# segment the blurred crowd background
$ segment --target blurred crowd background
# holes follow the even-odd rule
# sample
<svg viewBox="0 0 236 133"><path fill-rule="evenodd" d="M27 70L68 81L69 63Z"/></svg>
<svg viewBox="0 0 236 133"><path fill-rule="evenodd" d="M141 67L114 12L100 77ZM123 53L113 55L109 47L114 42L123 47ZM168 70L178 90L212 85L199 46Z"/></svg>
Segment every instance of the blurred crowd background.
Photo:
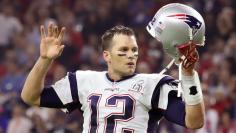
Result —
<svg viewBox="0 0 236 133"><path fill-rule="evenodd" d="M105 70L106 66L101 54L99 46L101 41L100 38L104 31L116 25L121 24L132 27L135 31L140 50L139 63L138 61L137 72L152 73L158 73L167 65L170 59L163 51L161 44L151 37L144 28L152 18L156 11L163 5L174 2L180 2L191 6L201 13L205 19L206 27L206 42L205 47L199 48L200 58L197 67L201 80L204 95L206 110L206 121L204 127L199 130L189 130L162 120L159 127L156 129L157 133L236 133L236 33L235 26L236 0L0 0L0 133L81 133L83 120L80 111L75 111L67 116L59 110L42 108L29 107L22 102L20 98L20 93L25 79L28 73L39 56L39 50L40 38L39 25L45 25L46 27L51 20L60 26L65 26L67 30L64 41L66 46L61 57L55 61L47 76L47 80L46 84L51 84L66 75L66 72L80 69ZM168 73L178 79L178 72L177 67L173 66Z"/></svg>

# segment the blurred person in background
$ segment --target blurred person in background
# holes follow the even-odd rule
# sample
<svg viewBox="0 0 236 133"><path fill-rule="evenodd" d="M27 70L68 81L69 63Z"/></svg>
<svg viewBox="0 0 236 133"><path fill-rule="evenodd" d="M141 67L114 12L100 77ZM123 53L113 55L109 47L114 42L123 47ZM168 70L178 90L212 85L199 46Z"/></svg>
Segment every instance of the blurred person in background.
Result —
<svg viewBox="0 0 236 133"><path fill-rule="evenodd" d="M232 122L232 117L230 115L229 111L225 110L222 114L220 118L219 125L217 133L235 133L236 129L236 123L234 122Z"/></svg>
<svg viewBox="0 0 236 133"><path fill-rule="evenodd" d="M23 27L19 19L15 16L14 12L14 8L11 4L6 2L2 2L0 8L1 6L0 15L0 23L1 27L0 34L0 64L3 60L3 58L5 54L6 49L10 47L11 47L11 39L16 35L21 33L23 29Z"/></svg>
<svg viewBox="0 0 236 133"><path fill-rule="evenodd" d="M47 133L59 133L57 132L62 133L73 133L71 129L70 131L70 129L66 127L66 123L65 119L66 117L64 113L59 110L56 110L52 118L52 122L54 123L52 129L48 131L50 132Z"/></svg>
<svg viewBox="0 0 236 133"><path fill-rule="evenodd" d="M54 125L53 121L51 120L55 117L53 117L55 113L55 110L54 110L47 108L43 108L31 107L26 110L26 116L31 119L32 125L31 132L34 133L44 133L48 132L48 130L52 129Z"/></svg>
<svg viewBox="0 0 236 133"><path fill-rule="evenodd" d="M230 7L227 7L223 8L221 12L218 14L217 21L217 26L219 30L219 33L225 40L228 39L228 38L230 34L233 30L234 25L233 27L234 10Z"/></svg>
<svg viewBox="0 0 236 133"><path fill-rule="evenodd" d="M9 92L16 93L20 93L21 86L23 86L23 84L22 84L25 80L25 76L22 69L23 67L22 68L19 62L18 63L16 52L13 50L7 50L6 53L6 58L4 64L4 65L6 69L6 74L2 77L2 81L0 83L0 91L3 92L7 93Z"/></svg>
<svg viewBox="0 0 236 133"><path fill-rule="evenodd" d="M25 111L24 107L20 104L15 104L12 111L12 119L10 121L7 129L7 133L30 133L31 131L32 126L33 126L30 120L30 119L25 116Z"/></svg>
<svg viewBox="0 0 236 133"><path fill-rule="evenodd" d="M30 130L31 133L48 133L46 125L47 123L43 121L43 120L40 115L34 114L33 114L31 118L32 124L32 128Z"/></svg>

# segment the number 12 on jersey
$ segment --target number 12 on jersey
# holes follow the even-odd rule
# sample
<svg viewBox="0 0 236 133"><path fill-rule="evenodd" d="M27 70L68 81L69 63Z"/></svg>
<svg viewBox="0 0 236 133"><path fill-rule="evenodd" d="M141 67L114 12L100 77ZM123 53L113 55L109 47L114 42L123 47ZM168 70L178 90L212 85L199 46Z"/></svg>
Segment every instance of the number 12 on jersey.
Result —
<svg viewBox="0 0 236 133"><path fill-rule="evenodd" d="M109 97L106 99L106 103L104 103L107 110L112 107L118 107L117 103L119 102L117 101L122 101L123 103L123 112L120 113L114 112L111 113L104 118L104 124L105 122L104 129L104 133L116 133L117 121L127 122L134 118L135 102L135 100L131 95L127 94L120 94L118 95L113 95ZM99 114L99 104L102 104L100 101L102 97L102 94L92 94L88 97L88 101L90 106L91 114L90 125L90 129L89 133L97 133L98 128L99 124L98 120ZM133 133L134 131L134 129L124 128L122 128L122 133Z"/></svg>

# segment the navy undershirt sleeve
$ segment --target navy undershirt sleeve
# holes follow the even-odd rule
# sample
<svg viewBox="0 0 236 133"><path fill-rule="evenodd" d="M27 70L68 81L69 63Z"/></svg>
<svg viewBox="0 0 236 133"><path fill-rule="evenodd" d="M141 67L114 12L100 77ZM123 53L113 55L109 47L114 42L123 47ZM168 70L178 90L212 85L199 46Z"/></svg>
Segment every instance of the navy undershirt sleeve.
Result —
<svg viewBox="0 0 236 133"><path fill-rule="evenodd" d="M44 88L41 94L40 101L40 106L42 107L57 108L65 108L65 104L64 106L63 104L53 88L51 87L47 88Z"/></svg>
<svg viewBox="0 0 236 133"><path fill-rule="evenodd" d="M167 108L164 112L164 116L167 120L182 126L186 127L185 122L185 113L186 115L185 108L185 104L180 97L177 97L177 91L170 91L168 97L169 101L168 99L168 104Z"/></svg>
<svg viewBox="0 0 236 133"><path fill-rule="evenodd" d="M82 105L81 105L79 101L74 101L70 103L64 105L58 96L55 91L52 87L48 88L44 88L41 94L40 101L40 107L57 108L66 108L68 111L68 113L72 112L73 110L78 109L81 111L80 109Z"/></svg>
<svg viewBox="0 0 236 133"><path fill-rule="evenodd" d="M187 127L185 125L185 104L180 97L177 97L177 91L173 90L174 91L170 91L168 95L168 102L167 109L162 111L163 116L169 121L170 121L179 125ZM158 110L158 106L160 94L160 90L163 85L166 84L170 85L171 86L177 86L178 84L179 83L175 82L175 79L169 76L166 76L162 78L157 85L153 93L152 99L151 105L152 103L152 109Z"/></svg>
<svg viewBox="0 0 236 133"><path fill-rule="evenodd" d="M159 81L154 90L151 100L151 104L153 109L158 109L159 98L160 96L160 91L161 87L165 84L167 84L175 80L173 79L175 78L173 78L169 76L166 76L164 77Z"/></svg>
<svg viewBox="0 0 236 133"><path fill-rule="evenodd" d="M69 72L68 74L68 78L70 85L70 89L69 87L71 94L72 98L72 102L65 104L63 104L61 100L58 96L53 87L45 88L43 90L41 94L40 101L40 105L41 107L58 108L66 108L68 111L68 113L72 112L73 110L78 109L80 110L81 106L82 106L80 102L79 103L78 90L76 78L76 74L74 73Z"/></svg>

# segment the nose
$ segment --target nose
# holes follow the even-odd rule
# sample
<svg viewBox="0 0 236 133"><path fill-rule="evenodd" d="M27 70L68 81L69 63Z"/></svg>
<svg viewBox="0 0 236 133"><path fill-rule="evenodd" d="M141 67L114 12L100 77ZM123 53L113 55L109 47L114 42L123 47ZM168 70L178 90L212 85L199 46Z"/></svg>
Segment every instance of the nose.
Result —
<svg viewBox="0 0 236 133"><path fill-rule="evenodd" d="M127 54L127 56L129 59L133 59L136 58L136 54L138 53L131 51L130 50Z"/></svg>

